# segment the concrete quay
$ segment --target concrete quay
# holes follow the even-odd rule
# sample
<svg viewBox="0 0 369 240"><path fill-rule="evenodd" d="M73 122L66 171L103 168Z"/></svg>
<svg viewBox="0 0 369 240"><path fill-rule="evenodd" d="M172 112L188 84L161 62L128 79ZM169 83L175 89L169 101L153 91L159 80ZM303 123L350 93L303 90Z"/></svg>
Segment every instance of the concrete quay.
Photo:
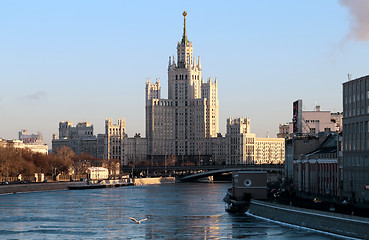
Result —
<svg viewBox="0 0 369 240"><path fill-rule="evenodd" d="M171 183L175 183L175 178L173 177L160 177L156 178L136 178L133 180L135 185L143 185L156 184Z"/></svg>
<svg viewBox="0 0 369 240"><path fill-rule="evenodd" d="M332 234L361 239L369 239L369 218L360 217L341 214L308 209L289 206L273 203L263 201L251 200L248 212L248 214L264 218L283 223L312 229Z"/></svg>
<svg viewBox="0 0 369 240"><path fill-rule="evenodd" d="M79 185L82 183L80 182L52 182L48 183L36 183L22 184L18 184L0 185L0 195L3 194L11 194L15 193L32 192L46 191L59 190L66 190L68 185L69 186L74 185Z"/></svg>
<svg viewBox="0 0 369 240"><path fill-rule="evenodd" d="M78 181L71 182L58 182L40 183L18 184L0 185L0 195L4 194L8 194L28 192L53 191L51 190L67 190L69 186L79 186L86 183ZM175 183L175 177L167 177L165 178L137 178L133 180L135 185L141 185L158 184L171 183ZM105 183L108 184L109 182Z"/></svg>

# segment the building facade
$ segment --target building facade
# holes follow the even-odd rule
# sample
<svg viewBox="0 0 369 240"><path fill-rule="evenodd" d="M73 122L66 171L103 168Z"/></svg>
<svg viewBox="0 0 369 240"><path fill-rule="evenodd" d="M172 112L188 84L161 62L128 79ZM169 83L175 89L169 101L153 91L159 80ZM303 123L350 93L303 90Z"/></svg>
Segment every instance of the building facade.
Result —
<svg viewBox="0 0 369 240"><path fill-rule="evenodd" d="M20 140L9 140L1 139L0 137L0 147L10 147L22 149L28 149L35 153L41 153L47 155L48 153L48 148L47 144L27 144Z"/></svg>
<svg viewBox="0 0 369 240"><path fill-rule="evenodd" d="M23 142L23 144L19 143L16 143L13 139L14 145L14 146L18 146L18 148L27 148L31 150L32 152L36 152L44 154L48 154L48 145L44 143L42 138L41 134L29 134L27 130L21 130L18 134L19 138L17 139Z"/></svg>
<svg viewBox="0 0 369 240"><path fill-rule="evenodd" d="M297 191L317 195L327 195L341 197L343 196L342 185L343 181L342 160L342 134L335 132L326 137L323 143L316 149L306 154L300 154L293 162L293 182Z"/></svg>
<svg viewBox="0 0 369 240"><path fill-rule="evenodd" d="M216 164L220 165L233 164L284 163L284 139L265 138L261 139L256 138L256 135L250 132L250 119L244 118L227 119L227 131L224 137L219 132L219 107L217 79L208 78L205 82L202 76L200 57L196 60L193 56L193 44L187 39L186 20L187 13L183 12L184 22L182 39L177 44L177 55L169 57L168 72L168 99L162 99L161 94L161 84L159 79L152 83L147 78L145 92L145 125L146 138L141 138L140 133L131 138L126 135L124 119L119 119L117 124L113 124L111 119L105 120L105 134L100 134L93 138L88 138L98 157L109 159L119 159L122 165L135 165L144 163L148 166L154 166L166 163L166 159L171 159L171 164L192 164L201 165ZM61 122L59 128L59 139L53 139L53 147L70 144L78 146L80 136L87 137L93 136L93 130L92 125L77 125L74 129L71 122Z"/></svg>
<svg viewBox="0 0 369 240"><path fill-rule="evenodd" d="M23 141L23 143L30 144L32 144L43 143L43 142L42 138L40 134L29 134L27 130L23 129L18 134L19 138L17 139Z"/></svg>
<svg viewBox="0 0 369 240"><path fill-rule="evenodd" d="M117 159L121 162L125 161L124 160L124 153L123 140L126 135L126 128L125 119L118 119L117 124L113 124L113 120L109 118L105 120L105 145L106 143L105 150L105 158L110 159Z"/></svg>
<svg viewBox="0 0 369 240"><path fill-rule="evenodd" d="M342 132L342 121L343 115L341 112L333 113L330 111L322 111L320 106L318 104L313 111L302 111L302 100L298 100L293 103L293 121L288 123L283 123L279 125L279 132L276 137L283 138L289 138L293 134L305 134L316 135L321 132L327 132L325 133L334 132Z"/></svg>
<svg viewBox="0 0 369 240"><path fill-rule="evenodd" d="M177 61L174 56L169 58L168 71L168 99L162 99L160 95L161 91L160 80L152 84L149 79L146 83L146 136L148 143L147 148L149 155L166 155L171 154L179 156L187 156L210 155L212 151L211 138L215 138L219 130L219 112L217 86L217 80L213 81L209 78L205 82L202 77L202 70L199 56L197 63L193 55L193 44L187 39L186 24L186 12L183 12L184 20L183 35L181 40L177 45Z"/></svg>
<svg viewBox="0 0 369 240"><path fill-rule="evenodd" d="M53 135L52 146L52 150L54 154L59 147L65 146L71 148L76 154L80 154L83 152L90 154L91 156L98 157L97 148L97 139L95 135L93 135L93 125L89 122L79 122L75 127L71 121L66 121L64 122L59 122L59 138L57 138L56 134Z"/></svg>
<svg viewBox="0 0 369 240"><path fill-rule="evenodd" d="M343 131L344 135L343 146L343 161L344 183L344 190L347 196L355 200L360 201L364 200L369 201L369 75L343 83Z"/></svg>
<svg viewBox="0 0 369 240"><path fill-rule="evenodd" d="M128 137L124 138L123 142L124 154L124 162L126 165L130 164L134 166L142 164L151 165L146 162L150 160L148 158L147 143L147 139L140 136L140 134L134 134L136 135L132 138L128 138Z"/></svg>
<svg viewBox="0 0 369 240"><path fill-rule="evenodd" d="M254 163L257 164L280 164L284 163L285 157L285 143L284 139L280 138L256 138L255 145L255 158Z"/></svg>
<svg viewBox="0 0 369 240"><path fill-rule="evenodd" d="M227 147L226 158L227 159L226 163L231 165L244 164L280 164L284 163L285 157L285 139L281 138L257 138L255 134L250 132L250 118L227 118L227 133L225 137L225 143Z"/></svg>
<svg viewBox="0 0 369 240"><path fill-rule="evenodd" d="M256 135L250 132L250 118L227 118L227 132L225 137L227 146L227 164L233 165L242 164L253 164L255 159L255 142Z"/></svg>

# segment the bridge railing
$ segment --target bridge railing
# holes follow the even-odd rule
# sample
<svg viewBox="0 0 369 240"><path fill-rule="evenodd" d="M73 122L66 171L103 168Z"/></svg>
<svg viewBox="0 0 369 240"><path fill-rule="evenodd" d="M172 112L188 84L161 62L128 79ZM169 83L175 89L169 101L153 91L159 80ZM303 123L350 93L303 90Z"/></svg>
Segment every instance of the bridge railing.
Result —
<svg viewBox="0 0 369 240"><path fill-rule="evenodd" d="M174 171L189 170L214 170L221 169L238 168L253 169L251 168L260 169L283 169L285 165L281 164L247 164L243 165L215 165L193 166L156 166L152 167L150 166L140 167L124 166L122 167L123 171L129 172L133 170L137 171L141 170L142 171L148 171L146 170L154 171L165 170L171 171L176 170Z"/></svg>

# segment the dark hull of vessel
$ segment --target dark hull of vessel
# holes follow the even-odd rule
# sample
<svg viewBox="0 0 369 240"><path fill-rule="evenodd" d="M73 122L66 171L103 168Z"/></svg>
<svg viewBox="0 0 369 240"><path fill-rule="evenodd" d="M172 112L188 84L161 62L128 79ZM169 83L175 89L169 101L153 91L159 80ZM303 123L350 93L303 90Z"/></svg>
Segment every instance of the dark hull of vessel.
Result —
<svg viewBox="0 0 369 240"><path fill-rule="evenodd" d="M226 204L225 210L228 212L233 213L244 213L248 210L250 203L250 201L239 200L233 199L232 193L228 192L227 193L223 200Z"/></svg>

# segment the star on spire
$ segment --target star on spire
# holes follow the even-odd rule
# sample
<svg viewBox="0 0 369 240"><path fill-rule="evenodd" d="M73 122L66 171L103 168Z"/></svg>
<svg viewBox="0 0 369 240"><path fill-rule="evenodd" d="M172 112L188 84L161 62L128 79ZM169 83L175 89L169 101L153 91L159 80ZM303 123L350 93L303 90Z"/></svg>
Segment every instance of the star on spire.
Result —
<svg viewBox="0 0 369 240"><path fill-rule="evenodd" d="M187 38L186 29L186 19L187 13L185 10L182 15L184 16L184 24L183 31L183 35L181 43L183 44L187 44L189 42Z"/></svg>

